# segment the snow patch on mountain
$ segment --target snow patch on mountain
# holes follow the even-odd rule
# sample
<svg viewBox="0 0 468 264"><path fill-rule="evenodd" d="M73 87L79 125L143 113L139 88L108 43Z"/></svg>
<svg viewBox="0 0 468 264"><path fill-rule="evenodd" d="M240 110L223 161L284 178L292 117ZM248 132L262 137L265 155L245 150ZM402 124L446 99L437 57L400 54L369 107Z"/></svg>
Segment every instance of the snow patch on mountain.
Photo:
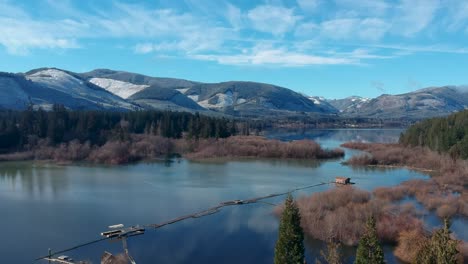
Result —
<svg viewBox="0 0 468 264"><path fill-rule="evenodd" d="M76 99L83 100L103 108L117 108L134 109L134 106L123 99L101 88L74 76L64 71L56 69L44 69L25 76L29 80L33 82L49 89L53 89L67 94ZM53 103L54 99L50 98Z"/></svg>
<svg viewBox="0 0 468 264"><path fill-rule="evenodd" d="M175 89L178 91L183 94L184 94L191 88L183 88L179 89Z"/></svg>
<svg viewBox="0 0 468 264"><path fill-rule="evenodd" d="M133 95L134 94L150 86L148 85L138 85L131 83L112 79L104 78L92 78L88 81L116 95L122 98L126 99Z"/></svg>
<svg viewBox="0 0 468 264"><path fill-rule="evenodd" d="M232 106L234 103L233 93L230 91L225 92L227 93L219 93L210 98L209 99L198 102L199 105L206 108L223 108L228 106Z"/></svg>
<svg viewBox="0 0 468 264"><path fill-rule="evenodd" d="M314 104L319 105L321 104L321 101L313 97L309 97L310 100L313 101Z"/></svg>
<svg viewBox="0 0 468 264"><path fill-rule="evenodd" d="M303 95L306 97L310 100L316 105L325 105L327 104L327 100L324 97L320 96L311 96Z"/></svg>
<svg viewBox="0 0 468 264"><path fill-rule="evenodd" d="M242 98L237 99L237 103L236 101L237 104L242 104L246 102L247 102L247 100Z"/></svg>
<svg viewBox="0 0 468 264"><path fill-rule="evenodd" d="M34 82L43 84L51 88L64 92L68 92L73 91L78 94L83 94L87 89L83 86L84 82L81 80L63 71L55 69L45 69L26 76L26 78Z"/></svg>
<svg viewBox="0 0 468 264"><path fill-rule="evenodd" d="M198 103L199 97L199 95L190 95L187 97L194 101Z"/></svg>

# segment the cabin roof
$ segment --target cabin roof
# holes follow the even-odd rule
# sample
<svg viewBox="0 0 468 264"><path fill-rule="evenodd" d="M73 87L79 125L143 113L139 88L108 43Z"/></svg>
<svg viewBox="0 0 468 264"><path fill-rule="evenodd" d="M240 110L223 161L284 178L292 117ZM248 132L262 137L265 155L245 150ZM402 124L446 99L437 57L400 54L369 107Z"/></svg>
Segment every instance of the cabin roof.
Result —
<svg viewBox="0 0 468 264"><path fill-rule="evenodd" d="M346 180L351 178L348 177L338 176L337 176L336 179Z"/></svg>

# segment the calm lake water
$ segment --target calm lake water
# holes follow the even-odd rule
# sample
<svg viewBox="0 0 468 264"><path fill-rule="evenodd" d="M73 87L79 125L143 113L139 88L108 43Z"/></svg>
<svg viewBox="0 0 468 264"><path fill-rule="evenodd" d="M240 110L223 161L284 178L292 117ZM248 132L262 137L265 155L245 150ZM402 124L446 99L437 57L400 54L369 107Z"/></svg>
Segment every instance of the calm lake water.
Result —
<svg viewBox="0 0 468 264"><path fill-rule="evenodd" d="M59 166L34 162L0 163L0 204L2 235L0 242L1 263L33 263L35 258L46 255L49 247L56 251L100 238L99 234L112 224L141 225L161 222L210 207L227 200L252 198L299 187L333 180L338 174L351 177L356 187L371 190L379 186L393 186L410 179L427 178L424 174L404 169L381 170L375 169L355 169L341 165L342 160L319 162L265 160L250 160L203 162L181 160L171 163L143 163L115 167L81 165ZM259 203L224 208L217 214L195 219L191 219L155 230L147 230L145 235L128 238L128 246L131 254L138 263L272 263L277 235L278 221L272 213L273 205ZM326 147L336 147L343 142L353 140L376 142L395 142L402 130L307 130L300 133L283 131L268 134L268 136L285 140L308 138L316 140ZM117 255L122 252L122 241L103 241L98 243L65 253L76 260L87 260L97 263L105 250ZM308 238L306 249L308 263L313 263L323 244ZM296 192L296 196L305 195L335 187L332 184ZM387 263L398 263L391 253L391 248L386 248ZM276 197L265 201L275 204L281 203L285 197ZM345 251L348 262L352 262L352 247ZM347 150L347 158L357 152Z"/></svg>

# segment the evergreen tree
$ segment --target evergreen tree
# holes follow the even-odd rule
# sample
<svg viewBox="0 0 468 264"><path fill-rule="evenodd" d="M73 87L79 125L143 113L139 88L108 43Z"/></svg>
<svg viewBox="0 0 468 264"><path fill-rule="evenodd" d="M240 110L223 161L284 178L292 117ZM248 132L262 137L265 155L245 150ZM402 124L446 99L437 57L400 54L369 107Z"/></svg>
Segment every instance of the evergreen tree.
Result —
<svg viewBox="0 0 468 264"><path fill-rule="evenodd" d="M457 262L458 251L457 246L458 242L450 237L451 232L450 229L450 221L446 218L444 221L444 227L435 231L432 235L430 239L426 242L418 253L416 257L416 263L427 264L456 264Z"/></svg>
<svg viewBox="0 0 468 264"><path fill-rule="evenodd" d="M357 250L355 264L377 264L384 263L384 254L383 249L379 241L377 236L376 223L374 217L370 217L367 222L364 233L359 242Z"/></svg>
<svg viewBox="0 0 468 264"><path fill-rule="evenodd" d="M299 210L290 193L285 202L285 207L281 217L279 228L279 237L276 243L274 263L277 264L300 264L304 263L304 246L303 242L304 236L303 231L300 225L300 215Z"/></svg>

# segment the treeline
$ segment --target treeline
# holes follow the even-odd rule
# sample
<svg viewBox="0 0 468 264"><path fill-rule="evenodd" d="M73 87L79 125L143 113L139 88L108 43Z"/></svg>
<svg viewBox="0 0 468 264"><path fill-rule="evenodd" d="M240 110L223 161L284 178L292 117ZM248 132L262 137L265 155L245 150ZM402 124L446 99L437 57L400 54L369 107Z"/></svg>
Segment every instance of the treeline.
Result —
<svg viewBox="0 0 468 264"><path fill-rule="evenodd" d="M56 104L51 111L29 109L25 111L6 111L0 112L0 152L19 151L37 145L39 141L47 140L49 145L56 145L73 141L101 146L110 141L127 141L131 134L143 134L154 135L169 138L180 138L185 137L190 139L209 138L224 138L234 135L248 135L261 129L261 124L254 122L229 120L225 118L211 117L198 114L164 111L109 112L97 111L69 111L62 106Z"/></svg>
<svg viewBox="0 0 468 264"><path fill-rule="evenodd" d="M407 131L400 136L400 143L412 146L426 146L435 151L449 153L454 158L468 159L468 109L443 118L434 118L422 121L408 128Z"/></svg>

